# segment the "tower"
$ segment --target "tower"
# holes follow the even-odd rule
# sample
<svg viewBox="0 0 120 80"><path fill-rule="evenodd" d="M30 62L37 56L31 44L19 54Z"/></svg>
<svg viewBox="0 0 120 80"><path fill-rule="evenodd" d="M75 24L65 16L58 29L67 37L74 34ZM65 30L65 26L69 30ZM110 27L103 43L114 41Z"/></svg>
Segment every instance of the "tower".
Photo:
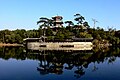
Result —
<svg viewBox="0 0 120 80"><path fill-rule="evenodd" d="M56 27L62 27L63 25L62 26L63 22L62 19L64 18L61 16L54 16L56 17L52 17L53 21L53 26Z"/></svg>

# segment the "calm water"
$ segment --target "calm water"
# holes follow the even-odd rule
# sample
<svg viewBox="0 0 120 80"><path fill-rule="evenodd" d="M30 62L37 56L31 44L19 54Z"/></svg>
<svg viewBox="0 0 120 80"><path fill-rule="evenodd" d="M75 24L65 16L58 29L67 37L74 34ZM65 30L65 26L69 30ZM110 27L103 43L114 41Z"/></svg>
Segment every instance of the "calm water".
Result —
<svg viewBox="0 0 120 80"><path fill-rule="evenodd" d="M95 49L91 51L76 51L72 52L68 51L43 51L37 52L25 51L24 48L20 47L1 47L0 50L0 80L120 80L120 49L118 48L113 48L99 49Z"/></svg>

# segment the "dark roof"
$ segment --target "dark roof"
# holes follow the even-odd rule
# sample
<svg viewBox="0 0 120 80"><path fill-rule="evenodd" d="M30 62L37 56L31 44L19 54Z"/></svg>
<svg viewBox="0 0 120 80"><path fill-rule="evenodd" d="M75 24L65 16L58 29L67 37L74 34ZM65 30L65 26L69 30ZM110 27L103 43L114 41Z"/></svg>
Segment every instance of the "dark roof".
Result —
<svg viewBox="0 0 120 80"><path fill-rule="evenodd" d="M59 18L63 19L63 17L61 16L55 16L51 18L55 19L53 18Z"/></svg>
<svg viewBox="0 0 120 80"><path fill-rule="evenodd" d="M27 38L23 39L23 41L36 41L42 39L40 38Z"/></svg>
<svg viewBox="0 0 120 80"><path fill-rule="evenodd" d="M94 39L92 38L71 38L73 39L68 39L68 41L73 41L71 40L76 41L92 41ZM48 37L43 37L43 36L39 38L26 38L22 40L25 41L31 41L29 42L34 41L38 41L42 39L42 38L46 38Z"/></svg>
<svg viewBox="0 0 120 80"><path fill-rule="evenodd" d="M76 41L85 40L93 40L93 38L71 38Z"/></svg>

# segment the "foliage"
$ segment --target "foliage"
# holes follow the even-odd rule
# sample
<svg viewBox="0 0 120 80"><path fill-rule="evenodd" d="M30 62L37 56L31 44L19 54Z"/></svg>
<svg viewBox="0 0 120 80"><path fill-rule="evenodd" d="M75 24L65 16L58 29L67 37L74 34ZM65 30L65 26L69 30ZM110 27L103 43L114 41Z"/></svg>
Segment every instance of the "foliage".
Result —
<svg viewBox="0 0 120 80"><path fill-rule="evenodd" d="M92 35L87 33L88 32L80 32L79 34L79 38L92 38Z"/></svg>
<svg viewBox="0 0 120 80"><path fill-rule="evenodd" d="M67 23L68 25L64 27L57 28L53 26L54 21L51 19L49 19L45 17L41 17L39 21L37 21L37 23L39 26L39 28L35 30L36 29L31 30L19 29L15 30L11 30L5 29L7 30L1 30L0 33L0 43L23 43L23 39L26 38L38 38L42 36L46 36L47 37L46 41L56 41L54 40L60 41L64 41L68 39L71 39L72 37L83 38L91 38L95 39L93 41L94 44L105 44L120 45L120 30L116 31L116 30L112 28L108 28L108 30L104 30L103 28L97 27L96 29L94 28L90 28L90 27L87 21L85 21L85 18L79 14L75 14L75 19L73 20L77 21L77 24L74 24L73 21L65 21L66 25Z"/></svg>

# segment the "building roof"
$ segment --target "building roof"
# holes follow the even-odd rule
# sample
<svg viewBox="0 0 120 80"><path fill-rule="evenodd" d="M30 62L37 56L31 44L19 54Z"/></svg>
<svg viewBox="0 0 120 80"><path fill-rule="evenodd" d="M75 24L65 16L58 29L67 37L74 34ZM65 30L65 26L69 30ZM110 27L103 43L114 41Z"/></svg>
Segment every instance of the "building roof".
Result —
<svg viewBox="0 0 120 80"><path fill-rule="evenodd" d="M22 40L25 41L38 41L42 39L43 38L48 38L46 36L42 36L39 38L26 38Z"/></svg>
<svg viewBox="0 0 120 80"><path fill-rule="evenodd" d="M52 19L59 18L63 19L63 17L61 16L55 16L51 18L54 18Z"/></svg>
<svg viewBox="0 0 120 80"><path fill-rule="evenodd" d="M41 39L39 38L27 38L23 39L23 41L36 41Z"/></svg>
<svg viewBox="0 0 120 80"><path fill-rule="evenodd" d="M75 41L92 41L94 39L92 38L72 38L74 42Z"/></svg>

